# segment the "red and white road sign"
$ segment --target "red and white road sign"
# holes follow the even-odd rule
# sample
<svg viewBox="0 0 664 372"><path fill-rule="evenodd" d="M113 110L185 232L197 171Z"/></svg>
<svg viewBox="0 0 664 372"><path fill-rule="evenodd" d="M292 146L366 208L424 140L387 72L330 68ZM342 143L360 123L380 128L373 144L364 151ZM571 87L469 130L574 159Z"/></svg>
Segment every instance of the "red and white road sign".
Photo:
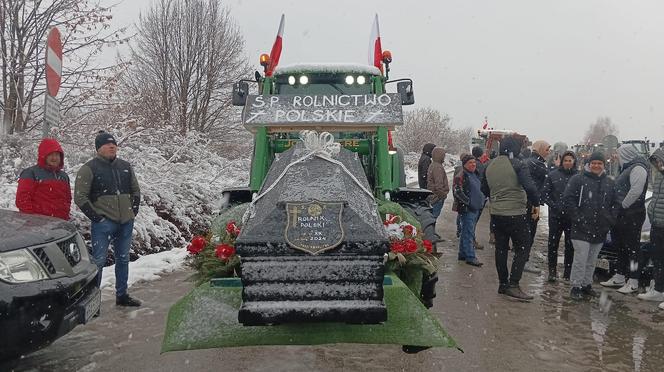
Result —
<svg viewBox="0 0 664 372"><path fill-rule="evenodd" d="M47 38L46 59L46 71L47 91L50 96L55 97L59 90L61 82L62 66L62 49L61 35L57 27L53 27L50 31Z"/></svg>

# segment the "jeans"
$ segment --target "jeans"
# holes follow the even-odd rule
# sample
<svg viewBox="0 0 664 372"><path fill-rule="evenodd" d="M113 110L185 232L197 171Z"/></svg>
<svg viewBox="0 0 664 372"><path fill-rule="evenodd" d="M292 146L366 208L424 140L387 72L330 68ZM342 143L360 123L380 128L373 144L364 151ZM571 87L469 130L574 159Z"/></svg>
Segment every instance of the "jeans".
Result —
<svg viewBox="0 0 664 372"><path fill-rule="evenodd" d="M574 248L574 256L570 280L573 287L581 287L591 285L593 281L593 276L598 255L604 243L591 243L579 240L572 240Z"/></svg>
<svg viewBox="0 0 664 372"><path fill-rule="evenodd" d="M518 285L522 276L523 270L529 254L530 248L530 235L528 219L530 219L529 215L504 216L491 214L491 223L495 236L495 262L500 284L503 285ZM510 272L507 265L510 238L512 240L514 255Z"/></svg>
<svg viewBox="0 0 664 372"><path fill-rule="evenodd" d="M106 260L108 248L111 242L113 242L115 263L116 289L116 296L120 297L127 293L129 254L131 243L134 221L132 220L123 224L115 222L105 218L98 222L92 222L91 229L92 255L94 262L98 267L97 282L98 287L101 285L102 273Z"/></svg>
<svg viewBox="0 0 664 372"><path fill-rule="evenodd" d="M549 228L548 249L548 268L550 272L555 272L557 268L558 256L558 249L561 237L564 232L564 241L565 248L564 253L564 269L563 278L570 278L574 251L571 239L571 222L567 216L556 213L550 213L548 221Z"/></svg>
<svg viewBox="0 0 664 372"><path fill-rule="evenodd" d="M461 236L459 242L459 258L463 258L467 262L472 262L476 260L474 243L475 237L475 227L477 219L478 211L466 211L459 214L461 222Z"/></svg>
<svg viewBox="0 0 664 372"><path fill-rule="evenodd" d="M437 219L440 215L442 211L444 203L444 199L434 203L431 205L432 209L432 212L434 219Z"/></svg>
<svg viewBox="0 0 664 372"><path fill-rule="evenodd" d="M612 241L618 252L618 262L617 273L625 276L630 279L640 279L640 271L638 263L641 261L641 255L640 242L642 226L645 220L645 207L634 211L627 212L623 211L619 214L616 225L612 228L611 235Z"/></svg>
<svg viewBox="0 0 664 372"><path fill-rule="evenodd" d="M651 256L654 266L653 276L655 281L655 290L659 292L664 292L664 227L659 227L651 226L650 240L652 245L652 251Z"/></svg>

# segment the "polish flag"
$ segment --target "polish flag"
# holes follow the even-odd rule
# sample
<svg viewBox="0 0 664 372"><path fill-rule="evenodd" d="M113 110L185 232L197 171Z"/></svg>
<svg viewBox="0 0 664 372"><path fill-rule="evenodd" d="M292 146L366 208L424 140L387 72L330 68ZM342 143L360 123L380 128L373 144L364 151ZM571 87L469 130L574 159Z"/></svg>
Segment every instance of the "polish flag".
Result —
<svg viewBox="0 0 664 372"><path fill-rule="evenodd" d="M369 48L369 57L368 59L369 65L372 65L378 68L383 73L382 58L382 51L380 35L379 28L378 16L376 13L371 32Z"/></svg>
<svg viewBox="0 0 664 372"><path fill-rule="evenodd" d="M482 129L487 129L488 127L488 118L485 116L483 124Z"/></svg>
<svg viewBox="0 0 664 372"><path fill-rule="evenodd" d="M285 18L284 14L281 15L280 23L277 35L270 54L270 61L266 72L266 76L271 77L278 64L282 49L282 40L284 28Z"/></svg>

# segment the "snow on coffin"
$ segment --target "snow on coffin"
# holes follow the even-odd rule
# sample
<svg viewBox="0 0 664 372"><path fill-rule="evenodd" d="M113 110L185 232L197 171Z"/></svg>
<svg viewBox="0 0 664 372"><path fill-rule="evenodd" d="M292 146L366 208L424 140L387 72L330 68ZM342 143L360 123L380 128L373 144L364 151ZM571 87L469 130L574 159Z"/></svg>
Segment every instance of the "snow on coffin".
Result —
<svg viewBox="0 0 664 372"><path fill-rule="evenodd" d="M236 249L242 259L241 264L243 290L242 295L243 303L239 311L238 320L245 325L311 321L338 321L354 323L378 323L387 320L387 312L383 299L384 254L389 251L388 241L360 161L355 153L342 148L335 159L343 164L348 172L339 165L315 156L286 168L309 152L299 143L273 163L259 195L272 187L266 194L255 202L254 212L244 225L242 233L236 241Z"/></svg>

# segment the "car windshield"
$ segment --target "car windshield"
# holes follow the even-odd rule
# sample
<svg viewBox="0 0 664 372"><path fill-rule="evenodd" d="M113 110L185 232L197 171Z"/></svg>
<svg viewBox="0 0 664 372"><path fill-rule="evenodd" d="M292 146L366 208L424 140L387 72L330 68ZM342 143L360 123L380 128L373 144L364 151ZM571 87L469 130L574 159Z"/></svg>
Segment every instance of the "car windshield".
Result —
<svg viewBox="0 0 664 372"><path fill-rule="evenodd" d="M303 74L281 75L276 77L276 94L282 94L305 95L333 95L346 94L350 95L359 94L371 94L372 90L370 82L371 77L365 74L350 73L346 74L321 74L301 73Z"/></svg>

